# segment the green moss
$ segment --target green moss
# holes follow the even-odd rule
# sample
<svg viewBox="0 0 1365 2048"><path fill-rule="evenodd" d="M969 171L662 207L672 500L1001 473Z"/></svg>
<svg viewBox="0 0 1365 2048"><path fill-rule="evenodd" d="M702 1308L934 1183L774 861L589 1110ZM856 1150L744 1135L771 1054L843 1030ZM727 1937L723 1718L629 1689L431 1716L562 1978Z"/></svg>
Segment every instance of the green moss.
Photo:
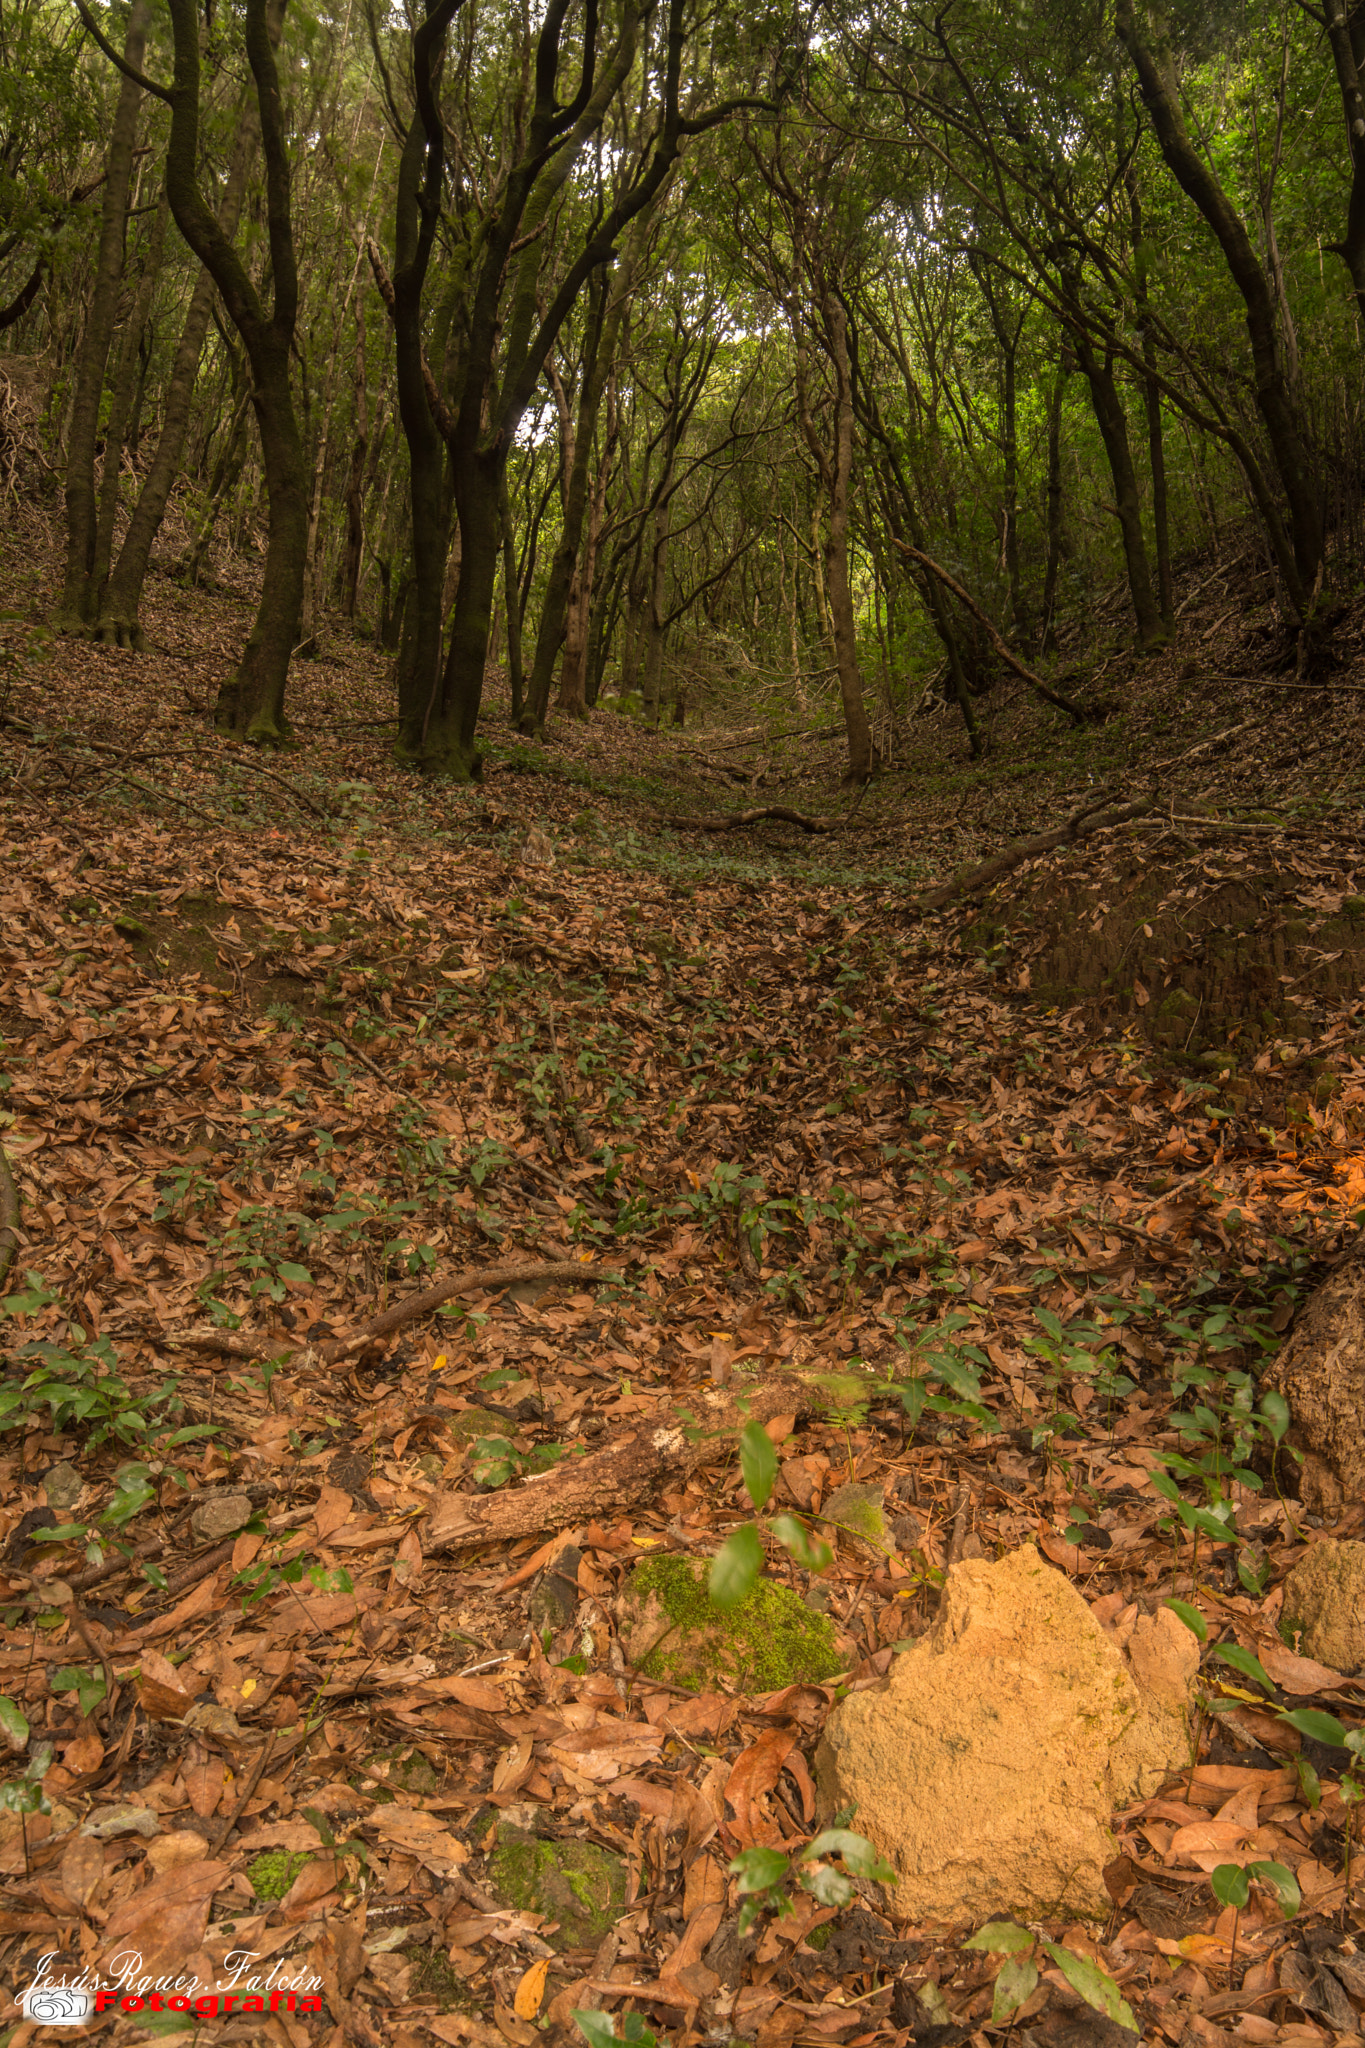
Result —
<svg viewBox="0 0 1365 2048"><path fill-rule="evenodd" d="M842 1669L830 1621L810 1611L796 1593L765 1579L735 1608L722 1612L709 1599L705 1567L682 1557L664 1556L641 1561L631 1576L628 1591L644 1610L652 1609L664 1619L639 1667L645 1675L701 1691L720 1674L750 1693L770 1692L794 1683L816 1683Z"/></svg>
<svg viewBox="0 0 1365 2048"><path fill-rule="evenodd" d="M626 1873L622 1860L592 1843L573 1840L546 1840L519 1829L501 1826L490 1863L495 1889L516 1910L539 1913L558 1923L557 1933L544 1930L545 1937L559 1950L597 1945L625 1909Z"/></svg>
<svg viewBox="0 0 1365 2048"><path fill-rule="evenodd" d="M266 1851L248 1865L246 1873L258 1900L278 1900L286 1895L309 1858L306 1853L281 1850Z"/></svg>

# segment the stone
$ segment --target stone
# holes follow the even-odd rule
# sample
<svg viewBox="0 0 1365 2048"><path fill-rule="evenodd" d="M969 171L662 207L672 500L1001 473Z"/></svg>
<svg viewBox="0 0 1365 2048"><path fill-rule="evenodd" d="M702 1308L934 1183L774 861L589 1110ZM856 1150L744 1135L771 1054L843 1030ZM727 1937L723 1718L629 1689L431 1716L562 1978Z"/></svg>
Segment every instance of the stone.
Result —
<svg viewBox="0 0 1365 2048"><path fill-rule="evenodd" d="M1155 1685L1145 1697L1129 1665L1070 1582L1028 1545L998 1561L966 1560L949 1571L937 1619L927 1634L897 1656L886 1686L853 1694L831 1714L815 1763L823 1818L856 1802L855 1828L869 1836L898 1873L892 1901L898 1919L979 1922L999 1912L1030 1918L1106 1916L1112 1907L1101 1873L1116 1851L1108 1827L1114 1808L1188 1761L1187 1677L1197 1665L1165 1620L1144 1616L1137 1661Z"/></svg>
<svg viewBox="0 0 1365 2048"><path fill-rule="evenodd" d="M1365 1543L1346 1540L1326 1540L1316 1543L1288 1574L1285 1583L1280 1631L1291 1648L1335 1671L1350 1675L1365 1669Z"/></svg>
<svg viewBox="0 0 1365 2048"><path fill-rule="evenodd" d="M596 1946L626 1909L626 1867L620 1858L592 1843L569 1839L548 1839L509 1824L501 1819L490 1865L494 1889L515 1910L543 1914L558 1927L542 1929L545 1938L557 1951Z"/></svg>
<svg viewBox="0 0 1365 2048"><path fill-rule="evenodd" d="M200 1543L217 1542L240 1531L250 1519L253 1511L249 1496L244 1492L216 1493L198 1506L191 1515L190 1526L193 1537Z"/></svg>
<svg viewBox="0 0 1365 2048"><path fill-rule="evenodd" d="M578 1602L577 1571L582 1558L581 1548L569 1543L556 1554L529 1599L529 1620L537 1634L547 1629L555 1633L570 1625L576 1617Z"/></svg>
<svg viewBox="0 0 1365 2048"><path fill-rule="evenodd" d="M45 1475L42 1484L47 1505L57 1514L63 1514L74 1506L84 1489L85 1482L79 1471L70 1463L64 1461L51 1466Z"/></svg>
<svg viewBox="0 0 1365 2048"><path fill-rule="evenodd" d="M821 1510L821 1526L827 1535L858 1539L879 1555L888 1555L893 1547L889 1540L884 1509L884 1487L848 1481L836 1489L824 1503Z"/></svg>
<svg viewBox="0 0 1365 2048"><path fill-rule="evenodd" d="M843 1669L848 1661L838 1650L833 1625L825 1616L811 1612L797 1592L762 1577L748 1595L733 1608L721 1611L709 1600L707 1563L672 1555L643 1560L630 1575L617 1601L618 1628L626 1659L647 1676L703 1692L722 1680L728 1688L750 1694L768 1693L796 1683L817 1683Z"/></svg>

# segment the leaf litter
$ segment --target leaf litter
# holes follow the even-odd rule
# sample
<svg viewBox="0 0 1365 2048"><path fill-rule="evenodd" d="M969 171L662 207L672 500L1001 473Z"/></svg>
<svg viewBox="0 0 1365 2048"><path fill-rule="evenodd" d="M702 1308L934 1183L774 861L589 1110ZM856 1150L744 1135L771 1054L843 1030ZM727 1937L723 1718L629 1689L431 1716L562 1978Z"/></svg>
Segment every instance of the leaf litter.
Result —
<svg viewBox="0 0 1365 2048"><path fill-rule="evenodd" d="M903 870L867 877L826 854L717 860L649 822L664 744L634 734L618 775L531 777L513 747L482 790L414 790L362 726L269 769L186 727L168 663L62 648L65 721L46 688L14 691L0 899L4 1138L23 1202L6 1303L8 1428L3 1441L0 1690L14 1703L11 1748L53 1743L43 1811L3 1815L0 1974L15 1993L44 1953L89 1963L118 1941L210 1977L244 1949L322 1981L334 2039L491 2044L571 2037L574 2010L640 2015L660 2037L794 2043L987 2040L1000 1954L964 1948L965 1930L892 1926L873 1880L840 1912L797 1892L794 1912L740 1933L731 1859L757 1846L794 1854L817 1828L809 1757L840 1686L873 1683L932 1618L948 1563L1035 1540L1121 1641L1141 1605L1178 1599L1208 1632L1200 1758L1159 1796L1117 1817L1108 1926L1057 1923L1024 2019L1038 2041L1119 2039L1074 1991L1077 1958L1103 1966L1152 2040L1354 2040L1365 1993L1342 1754L1276 1715L1306 1708L1355 1726L1361 1686L1286 1650L1275 1631L1281 1578L1312 1540L1293 1501L1239 1484L1222 1540L1172 1524L1167 1456L1198 1511L1199 1398L1263 1361L1328 1255L1351 1242L1361 1201L1359 1001L1328 983L1300 1028L1205 1076L1151 1052L1137 1013L1032 1003L1028 934L1001 959L968 909L915 920ZM641 1556L710 1556L749 1516L733 1432L715 1431L674 1474L573 1524L450 1552L423 1541L442 1502L493 1503L608 1455L725 1390L811 1362L861 1379L834 1414L774 1418L778 1504L814 1519L836 1554L818 1582L775 1551L770 1566L829 1613L845 1668L840 1682L689 1694L628 1667L616 1631L616 1595ZM545 1891L512 1902L498 1857L525 1837L601 1854L621 1876L605 1932ZM1132 833L1026 862L992 900L998 916L1080 884L1118 893ZM1347 818L1339 841L1272 836L1255 854L1325 917L1357 890ZM1240 1910L1218 1903L1211 1873L1252 1861L1291 1871L1304 1905L1291 1923L1261 1886ZM881 1540L819 1515L850 1485L885 1499ZM301 2019L206 2021L212 2038L306 2041ZM307 683L328 715L374 712L324 672ZM475 1276L435 1310L397 1315L454 1274ZM1226 848L1196 854L1204 884L1227 875ZM509 1267L557 1276L478 1286Z"/></svg>

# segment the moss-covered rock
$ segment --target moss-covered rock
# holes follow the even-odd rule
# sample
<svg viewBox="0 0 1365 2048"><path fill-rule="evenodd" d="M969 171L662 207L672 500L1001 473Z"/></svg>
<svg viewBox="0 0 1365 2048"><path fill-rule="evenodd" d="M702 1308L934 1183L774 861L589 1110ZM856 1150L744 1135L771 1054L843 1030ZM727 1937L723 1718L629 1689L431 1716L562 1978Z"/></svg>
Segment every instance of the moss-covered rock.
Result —
<svg viewBox="0 0 1365 2048"><path fill-rule="evenodd" d="M619 1597L619 1623L626 1655L645 1675L700 1691L720 1680L745 1693L766 1693L794 1683L817 1683L843 1668L831 1622L810 1611L794 1591L762 1578L743 1602L725 1612L715 1607L709 1598L706 1565L686 1558L665 1556L643 1560L635 1569Z"/></svg>
<svg viewBox="0 0 1365 2048"><path fill-rule="evenodd" d="M257 1898L271 1901L283 1898L289 1891L300 1872L309 1859L306 1853L277 1849L264 1852L253 1860L247 1867L247 1877Z"/></svg>
<svg viewBox="0 0 1365 2048"><path fill-rule="evenodd" d="M836 1489L824 1503L821 1519L827 1533L859 1538L879 1554L888 1554L895 1548L888 1534L884 1510L884 1491L882 1487L849 1481Z"/></svg>
<svg viewBox="0 0 1365 2048"><path fill-rule="evenodd" d="M491 1873L496 1892L515 1910L540 1913L559 1924L556 1932L543 1928L544 1938L559 1950L596 1946L625 1909L626 1869L622 1860L594 1844L580 1841L545 1839L518 1828L501 1825L491 1859Z"/></svg>

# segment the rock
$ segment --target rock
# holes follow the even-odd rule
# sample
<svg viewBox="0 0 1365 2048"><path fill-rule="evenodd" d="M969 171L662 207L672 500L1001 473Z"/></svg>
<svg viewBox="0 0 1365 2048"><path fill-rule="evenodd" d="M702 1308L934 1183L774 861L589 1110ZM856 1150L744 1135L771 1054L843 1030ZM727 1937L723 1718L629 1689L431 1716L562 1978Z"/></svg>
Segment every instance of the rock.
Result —
<svg viewBox="0 0 1365 2048"><path fill-rule="evenodd" d="M84 1489L84 1478L70 1462L60 1462L49 1468L42 1482L44 1495L48 1506L58 1514L63 1514L73 1506Z"/></svg>
<svg viewBox="0 0 1365 2048"><path fill-rule="evenodd" d="M1290 1571L1284 1585L1281 1633L1295 1651L1339 1672L1350 1675L1365 1669L1365 1542L1328 1539L1318 1543Z"/></svg>
<svg viewBox="0 0 1365 2048"><path fill-rule="evenodd" d="M216 1493L195 1509L190 1520L191 1533L198 1543L217 1542L240 1531L250 1519L253 1511L249 1496L244 1492Z"/></svg>
<svg viewBox="0 0 1365 2048"><path fill-rule="evenodd" d="M1181 1691L1191 1659L1164 1619L1144 1617L1138 1659L1155 1687L1145 1700L1123 1656L1068 1580L1029 1545L996 1562L966 1561L950 1570L937 1619L928 1633L896 1659L886 1687L855 1694L834 1709L815 1760L823 1815L857 1802L854 1826L869 1835L899 1874L893 1903L897 1918L981 1921L1001 1911L1026 1919L1109 1914L1111 1903L1101 1873L1114 1854L1109 1817L1139 1787L1188 1762L1188 1734Z"/></svg>
<svg viewBox="0 0 1365 2048"><path fill-rule="evenodd" d="M1125 1646L1130 1671L1137 1688L1138 1712L1121 1739L1110 1770L1116 1784L1136 1799L1153 1796L1172 1769L1191 1763L1189 1712L1201 1657L1197 1638L1170 1608L1161 1607L1155 1613L1138 1617Z"/></svg>
<svg viewBox="0 0 1365 2048"><path fill-rule="evenodd" d="M621 1859L590 1842L546 1839L506 1823L505 1817L499 1824L497 1841L491 1856L491 1874L496 1891L516 1910L540 1913L559 1925L554 1933L544 1929L545 1939L558 1951L595 1946L625 1910L626 1868Z"/></svg>
<svg viewBox="0 0 1365 2048"><path fill-rule="evenodd" d="M630 1576L618 1600L618 1626L626 1658L648 1676L698 1690L705 1690L721 1678L733 1689L753 1694L774 1691L794 1683L818 1683L844 1667L831 1621L810 1611L797 1593L763 1578L746 1598L728 1612L715 1608L708 1597L706 1564L676 1555L643 1560Z"/></svg>
<svg viewBox="0 0 1365 2048"><path fill-rule="evenodd" d="M822 1526L834 1525L833 1532L844 1538L851 1537L859 1539L879 1555L888 1555L892 1546L889 1541L884 1510L884 1487L849 1482L840 1486L825 1502L821 1510Z"/></svg>
<svg viewBox="0 0 1365 2048"><path fill-rule="evenodd" d="M572 1623L577 1613L578 1599L577 1572L583 1554L577 1546L568 1544L554 1557L529 1600L529 1620L537 1633L547 1629L556 1632Z"/></svg>
<svg viewBox="0 0 1365 2048"><path fill-rule="evenodd" d="M536 866L551 867L556 864L553 843L544 828L533 824L519 854L520 863L524 866Z"/></svg>

